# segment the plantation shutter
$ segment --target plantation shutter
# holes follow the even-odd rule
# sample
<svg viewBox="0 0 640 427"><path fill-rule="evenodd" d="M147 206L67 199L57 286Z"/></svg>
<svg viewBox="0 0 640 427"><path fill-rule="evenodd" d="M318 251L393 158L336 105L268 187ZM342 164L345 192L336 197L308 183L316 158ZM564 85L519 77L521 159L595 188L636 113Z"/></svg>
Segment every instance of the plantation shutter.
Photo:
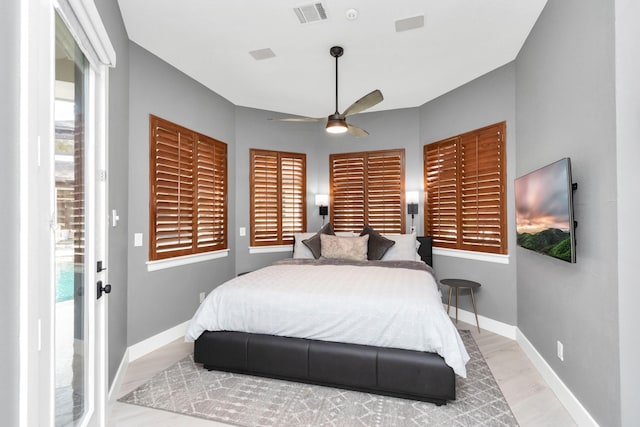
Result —
<svg viewBox="0 0 640 427"><path fill-rule="evenodd" d="M334 231L348 231L361 230L365 224L365 198L366 184L365 153L352 153L346 154L330 155L330 221Z"/></svg>
<svg viewBox="0 0 640 427"><path fill-rule="evenodd" d="M226 144L209 138L167 121L150 115L150 260L157 260L226 248Z"/></svg>
<svg viewBox="0 0 640 427"><path fill-rule="evenodd" d="M442 247L456 248L458 239L458 165L458 137L424 146L425 195L425 229L428 235L432 236L435 245Z"/></svg>
<svg viewBox="0 0 640 427"><path fill-rule="evenodd" d="M336 154L330 155L330 185L331 199L330 220L335 231L359 231L367 224L380 232L387 233L403 233L405 217L403 212L404 198L404 150L384 150L382 151Z"/></svg>
<svg viewBox="0 0 640 427"><path fill-rule="evenodd" d="M403 233L405 216L404 203L404 152L396 149L391 151L375 152L367 153L367 197L366 212L367 224L380 233Z"/></svg>
<svg viewBox="0 0 640 427"><path fill-rule="evenodd" d="M505 254L507 250L506 209L504 191L506 175L504 137L506 123L503 122L424 146L425 200L425 229L428 234L433 236L435 246L474 251Z"/></svg>
<svg viewBox="0 0 640 427"><path fill-rule="evenodd" d="M251 201L252 217L252 240L251 245L255 246L276 244L278 240L279 210L278 193L278 157L276 152L272 152L251 150L251 156L252 186L251 193L252 197Z"/></svg>
<svg viewBox="0 0 640 427"><path fill-rule="evenodd" d="M288 244L293 243L293 234L306 231L306 155L303 154L251 149L250 154L251 220L251 246L260 246Z"/></svg>
<svg viewBox="0 0 640 427"><path fill-rule="evenodd" d="M467 250L480 250L484 252L506 253L505 204L503 195L505 177L504 152L502 140L503 132L500 125L494 125L474 132L462 135L459 142L460 152L460 170L461 224L461 248Z"/></svg>
<svg viewBox="0 0 640 427"><path fill-rule="evenodd" d="M226 204L227 194L227 148L225 144L219 144L217 140L198 134L197 151L197 214L195 227L197 227L197 252L201 252L226 248L227 238L226 226L227 220Z"/></svg>
<svg viewBox="0 0 640 427"><path fill-rule="evenodd" d="M305 156L301 155L288 154L280 153L281 189L281 193L282 207L281 211L282 237L282 243L293 243L294 233L306 231L306 179Z"/></svg>

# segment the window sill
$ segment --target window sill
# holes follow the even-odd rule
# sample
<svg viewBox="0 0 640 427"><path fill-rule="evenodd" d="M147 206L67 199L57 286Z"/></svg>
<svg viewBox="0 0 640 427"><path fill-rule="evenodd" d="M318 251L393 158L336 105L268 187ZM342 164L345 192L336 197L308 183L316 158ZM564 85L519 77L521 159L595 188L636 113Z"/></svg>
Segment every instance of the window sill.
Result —
<svg viewBox="0 0 640 427"><path fill-rule="evenodd" d="M288 245L281 245L265 246L249 247L249 253L252 254L275 253L282 252L293 252L293 244Z"/></svg>
<svg viewBox="0 0 640 427"><path fill-rule="evenodd" d="M191 264L227 257L229 253L229 249L225 249L212 252L203 253L201 254L189 255L154 261L147 261L147 270L149 272Z"/></svg>
<svg viewBox="0 0 640 427"><path fill-rule="evenodd" d="M509 255L487 253L462 250L458 250L445 248L439 248L433 247L433 255L438 255L462 258L480 261L496 263L503 264L509 264Z"/></svg>

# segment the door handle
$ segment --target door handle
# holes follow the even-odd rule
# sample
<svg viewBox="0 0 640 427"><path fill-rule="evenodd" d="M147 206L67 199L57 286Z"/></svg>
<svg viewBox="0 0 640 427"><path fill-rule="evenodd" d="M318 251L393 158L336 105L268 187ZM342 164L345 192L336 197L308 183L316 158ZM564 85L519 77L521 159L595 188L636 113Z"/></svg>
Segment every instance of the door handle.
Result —
<svg viewBox="0 0 640 427"><path fill-rule="evenodd" d="M111 292L111 286L112 285L108 284L103 287L103 282L98 280L97 285L97 299L100 299L103 293L108 294Z"/></svg>

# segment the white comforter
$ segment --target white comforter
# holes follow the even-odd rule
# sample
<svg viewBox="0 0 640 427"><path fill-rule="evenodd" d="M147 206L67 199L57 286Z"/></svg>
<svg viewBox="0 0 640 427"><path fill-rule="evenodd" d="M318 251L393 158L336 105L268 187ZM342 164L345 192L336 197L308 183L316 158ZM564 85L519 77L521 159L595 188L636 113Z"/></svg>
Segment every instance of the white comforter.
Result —
<svg viewBox="0 0 640 427"><path fill-rule="evenodd" d="M458 333L445 311L433 275L424 271L373 266L301 265L274 265L237 277L214 289L200 306L190 323L185 340L194 341L205 331L237 331L396 348L432 352L441 355L456 374L466 378L465 365L469 357Z"/></svg>

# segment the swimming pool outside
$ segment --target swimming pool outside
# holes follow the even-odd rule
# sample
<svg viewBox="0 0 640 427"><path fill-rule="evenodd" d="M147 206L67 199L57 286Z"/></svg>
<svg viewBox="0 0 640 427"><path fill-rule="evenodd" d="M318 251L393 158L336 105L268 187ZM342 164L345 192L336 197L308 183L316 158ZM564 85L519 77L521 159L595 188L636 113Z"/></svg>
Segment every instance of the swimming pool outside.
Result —
<svg viewBox="0 0 640 427"><path fill-rule="evenodd" d="M56 277L56 303L73 299L74 295L74 263L71 261L60 261L56 263L56 269L55 273Z"/></svg>

